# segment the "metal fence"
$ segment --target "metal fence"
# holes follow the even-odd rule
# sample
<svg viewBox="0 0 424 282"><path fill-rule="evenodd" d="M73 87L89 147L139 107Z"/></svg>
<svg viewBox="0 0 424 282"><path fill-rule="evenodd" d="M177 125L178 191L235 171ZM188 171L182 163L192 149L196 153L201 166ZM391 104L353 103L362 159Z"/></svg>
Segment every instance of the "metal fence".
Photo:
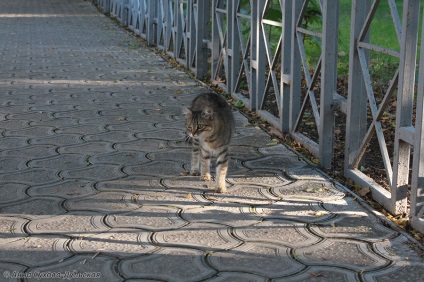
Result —
<svg viewBox="0 0 424 282"><path fill-rule="evenodd" d="M373 44L371 27L381 0L352 0L351 15L347 93L338 93L339 15L340 1L330 0L305 1L272 0L93 0L105 12L142 37L151 45L155 45L193 71L198 79L209 79L281 131L288 134L317 158L320 166L334 169L335 136L343 135L341 149L344 153L344 168L344 175L362 186L371 188L373 198L394 214L409 213L412 226L420 232L424 232L424 129L423 117L424 97L424 69L416 76L417 66L424 66L424 56L421 56L418 64L420 0L404 0L400 10L394 0L387 0L400 49L394 50ZM371 71L372 55L377 53L398 58L398 63L383 93L374 89ZM386 188L366 171L373 159L382 164L381 172L386 176ZM316 5L322 16L322 24L311 29L306 23L310 5ZM319 59L312 65L305 41L316 38L320 50ZM392 127L387 128L387 115L393 119ZM419 53L424 54L424 43Z"/></svg>

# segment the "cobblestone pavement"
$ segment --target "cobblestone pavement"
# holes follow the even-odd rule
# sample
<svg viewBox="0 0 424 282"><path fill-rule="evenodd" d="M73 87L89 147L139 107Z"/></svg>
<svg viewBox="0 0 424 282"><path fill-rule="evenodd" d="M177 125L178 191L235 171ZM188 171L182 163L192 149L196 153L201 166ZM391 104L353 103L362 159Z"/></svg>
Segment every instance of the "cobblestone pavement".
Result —
<svg viewBox="0 0 424 282"><path fill-rule="evenodd" d="M194 96L206 90L185 73L175 69L154 52L102 14L87 0L1 0L0 8L0 281L33 281L50 276L54 282L73 277L83 281L264 281L270 279L283 281L424 281L424 263L413 243L402 234L382 222L342 189L282 145L271 146L269 137L263 132L247 124L248 120L236 112L237 130L232 149L232 158L228 178L228 194L215 194L210 189L214 183L200 181L197 177L183 176L190 163L190 148L184 142L181 106L189 103Z"/></svg>

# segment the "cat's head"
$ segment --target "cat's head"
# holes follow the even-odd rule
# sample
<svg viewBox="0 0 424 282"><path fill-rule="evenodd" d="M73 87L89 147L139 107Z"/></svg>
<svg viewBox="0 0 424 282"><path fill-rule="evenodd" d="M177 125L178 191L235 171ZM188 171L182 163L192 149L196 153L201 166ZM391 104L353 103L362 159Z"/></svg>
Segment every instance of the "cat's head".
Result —
<svg viewBox="0 0 424 282"><path fill-rule="evenodd" d="M202 111L193 111L189 108L185 107L183 109L183 113L186 119L186 123L185 123L187 135L190 137L199 137L206 136L213 131L214 119L214 113L213 109L209 107L205 107Z"/></svg>

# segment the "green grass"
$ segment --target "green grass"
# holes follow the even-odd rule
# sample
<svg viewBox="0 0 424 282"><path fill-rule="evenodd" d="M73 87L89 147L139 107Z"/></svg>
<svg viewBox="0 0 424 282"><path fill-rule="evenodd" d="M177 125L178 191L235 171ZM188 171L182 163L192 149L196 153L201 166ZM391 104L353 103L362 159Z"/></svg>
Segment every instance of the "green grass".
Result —
<svg viewBox="0 0 424 282"><path fill-rule="evenodd" d="M387 0L381 0L375 16L371 24L371 30L370 43L378 46L397 51L400 51L400 46L397 37L389 6ZM340 0L340 7L339 38L339 61L338 72L339 76L345 76L348 72L350 37L351 13L351 6L352 0ZM370 73L378 80L385 80L390 79L397 67L399 59L395 57L377 52L370 51ZM314 62L318 60L321 51L320 44L310 41L304 43L308 53L311 69L315 66ZM396 0L400 19L402 22L402 11L403 1ZM321 31L320 23L308 27L308 29ZM418 35L421 39L421 30ZM420 3L424 4L424 0ZM421 14L420 19L423 18Z"/></svg>

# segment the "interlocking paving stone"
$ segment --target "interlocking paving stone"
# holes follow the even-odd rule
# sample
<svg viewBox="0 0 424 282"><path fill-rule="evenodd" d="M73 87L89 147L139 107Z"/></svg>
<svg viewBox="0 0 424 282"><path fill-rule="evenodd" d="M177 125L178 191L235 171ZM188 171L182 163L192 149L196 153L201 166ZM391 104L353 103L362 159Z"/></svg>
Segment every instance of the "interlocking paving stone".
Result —
<svg viewBox="0 0 424 282"><path fill-rule="evenodd" d="M255 169L274 169L279 168L283 170L291 170L300 168L306 166L305 162L302 161L290 155L289 156L279 155L275 155L273 156L269 156L258 159L244 162L248 168Z"/></svg>
<svg viewBox="0 0 424 282"><path fill-rule="evenodd" d="M3 262L0 261L0 273L2 273L2 277L5 278L10 274L10 275L14 273L22 273L25 271L26 267L18 264ZM16 281L17 282L21 280L17 277L13 278L11 277L6 280L7 281L14 282Z"/></svg>
<svg viewBox="0 0 424 282"><path fill-rule="evenodd" d="M161 183L161 178L157 178L149 176L129 176L113 180L97 182L96 189L102 191L123 191L138 194L150 191L162 191L166 189Z"/></svg>
<svg viewBox="0 0 424 282"><path fill-rule="evenodd" d="M226 179L232 183L241 185L248 184L260 185L264 187L270 188L276 186L280 186L285 185L291 182L282 175L277 173L264 170L252 170L249 174L245 176L235 177L230 177Z"/></svg>
<svg viewBox="0 0 424 282"><path fill-rule="evenodd" d="M183 162L173 161L153 161L146 164L135 166L127 166L124 168L124 172L130 175L138 174L165 177L172 175L179 175L183 170ZM160 144L156 143L157 147Z"/></svg>
<svg viewBox="0 0 424 282"><path fill-rule="evenodd" d="M95 164L85 168L71 169L62 172L61 175L64 179L77 179L81 178L93 181L107 180L121 177L126 175L121 171L121 166L117 165L105 164L101 165Z"/></svg>
<svg viewBox="0 0 424 282"><path fill-rule="evenodd" d="M127 165L133 165L131 166L144 164L149 162L151 161L147 158L145 153L140 151L138 152L130 151L126 152L124 151L120 151L118 152L109 154L93 156L89 158L89 162L93 164L104 164Z"/></svg>
<svg viewBox="0 0 424 282"><path fill-rule="evenodd" d="M39 168L62 169L60 170L68 169L72 169L84 167L88 165L85 155L71 154L65 154L57 156L44 159L32 160L27 163L28 167L35 168Z"/></svg>
<svg viewBox="0 0 424 282"><path fill-rule="evenodd" d="M198 223L201 222L219 223L234 227L248 226L253 225L261 221L260 217L251 213L250 207L245 205L239 204L229 204L224 203L211 206L183 210L182 216L185 220Z"/></svg>
<svg viewBox="0 0 424 282"><path fill-rule="evenodd" d="M141 140L131 141L129 142L116 144L114 147L118 150L131 150L138 151L151 152L160 151L168 147L167 142L167 141L156 139L139 139Z"/></svg>
<svg viewBox="0 0 424 282"><path fill-rule="evenodd" d="M95 253L101 251L104 255L118 256L122 258L127 257L131 257L152 252L157 248L148 242L149 233L145 231L141 231L136 229L115 229L112 231L96 234L91 234L85 233L82 238L74 239L69 244L71 251L78 253Z"/></svg>
<svg viewBox="0 0 424 282"><path fill-rule="evenodd" d="M195 95L210 91L186 73L173 67L159 54L100 13L89 0L40 0L36 1L2 0L0 6L0 172L0 281L7 273L26 274L28 279L10 279L5 281L38 281L36 277L27 276L38 272L74 275L91 274L100 276L80 281L270 281L419 281L424 275L423 256L412 240L383 222L336 183L284 145L276 143L238 111L234 111L236 128L230 152L231 158L227 179L228 193L220 194L214 192L215 181L201 181L200 177L187 175L190 169L191 145L185 143L183 107L189 105ZM215 175L215 165L213 161L211 172Z"/></svg>
<svg viewBox="0 0 424 282"><path fill-rule="evenodd" d="M296 282L305 281L317 282L322 281L336 281L345 282L360 281L356 276L355 272L344 269L327 267L317 266L312 266L314 267L309 267L299 275L295 275L288 278L274 279L277 281L292 281Z"/></svg>
<svg viewBox="0 0 424 282"><path fill-rule="evenodd" d="M0 260L4 262L16 263L30 267L40 265L46 265L57 262L70 256L71 255L67 250L66 246L69 239L51 235L45 235L43 236L32 236L19 239L1 245L2 249L2 257Z"/></svg>
<svg viewBox="0 0 424 282"><path fill-rule="evenodd" d="M53 156L58 155L57 151L56 153L57 147L53 145L36 145L32 146L26 146L24 147L7 150L6 149L1 152L0 155L8 156L21 157L26 157L28 160L38 158L42 158L48 156Z"/></svg>
<svg viewBox="0 0 424 282"><path fill-rule="evenodd" d="M221 272L215 277L207 280L207 281L220 282L228 281L239 282L249 281L254 282L263 282L268 281L268 278L262 277L261 276L249 273L249 274L241 272Z"/></svg>
<svg viewBox="0 0 424 282"><path fill-rule="evenodd" d="M122 142L126 142L130 141L137 140L137 139L133 134L122 131L118 132L114 131L110 132L108 132L100 134L92 135L86 135L83 140L90 141L105 141L113 143Z"/></svg>
<svg viewBox="0 0 424 282"><path fill-rule="evenodd" d="M304 248L300 248L295 251L297 259L311 265L320 265L337 266L359 272L363 270L371 270L380 268L388 264L389 260L381 257L369 250L368 245L363 242L346 239L341 240L335 239L327 239L317 244ZM355 256L350 255L354 252Z"/></svg>
<svg viewBox="0 0 424 282"><path fill-rule="evenodd" d="M213 202L228 203L237 203L255 205L260 205L271 204L274 202L279 200L279 198L270 196L267 192L268 189L262 186L249 184L247 185L235 185L227 188L227 192L224 194L217 194L212 191L204 193L204 197L208 200ZM214 189L214 185L213 185L208 189Z"/></svg>
<svg viewBox="0 0 424 282"><path fill-rule="evenodd" d="M25 218L40 218L49 217L53 215L63 214L65 211L61 205L62 199L57 198L45 197L31 197L31 198L20 201L18 203L14 202L6 204L0 206L0 214L11 216L21 216Z"/></svg>
<svg viewBox="0 0 424 282"><path fill-rule="evenodd" d="M93 254L87 255L75 255L68 259L57 260L55 263L48 266L32 268L26 273L59 273L60 277L55 280L60 281L69 281L76 280L92 282L98 281L115 282L123 281L123 279L115 270L115 259L110 257L100 255L94 256ZM32 278L27 281L40 281L40 278Z"/></svg>
<svg viewBox="0 0 424 282"><path fill-rule="evenodd" d="M89 215L85 212L77 212L68 213L43 219L37 219L30 222L26 227L29 234L47 234L47 233L60 235L64 235L79 238L83 238L90 234L106 231L110 229L103 222L103 216L92 212Z"/></svg>
<svg viewBox="0 0 424 282"><path fill-rule="evenodd" d="M324 201L329 201L344 198L344 193L336 189L333 184L329 181L316 181L304 180L300 180L284 186L278 187L272 189L274 193L284 199L302 199Z"/></svg>
<svg viewBox="0 0 424 282"><path fill-rule="evenodd" d="M126 213L114 214L106 216L105 221L106 223L114 228L140 228L148 230L171 230L179 228L188 224L188 223L181 218L178 214L181 210L179 208L166 206L154 206L144 205L138 209Z"/></svg>
<svg viewBox="0 0 424 282"><path fill-rule="evenodd" d="M67 209L75 211L82 210L92 211L115 212L125 212L137 209L139 206L135 203L132 197L133 195L128 193L108 192L99 192L99 193L82 198L70 199L66 201L65 205Z"/></svg>
<svg viewBox="0 0 424 282"><path fill-rule="evenodd" d="M100 141L92 141L90 142L85 142L80 144L63 146L58 149L59 153L63 154L68 153L82 154L93 155L105 153L114 152L115 150L112 143Z"/></svg>
<svg viewBox="0 0 424 282"><path fill-rule="evenodd" d="M4 137L0 139L0 148L1 150L15 148L22 147L28 145L28 138L26 137Z"/></svg>
<svg viewBox="0 0 424 282"><path fill-rule="evenodd" d="M295 223L289 220L271 219L269 220L265 220L257 224L250 226L235 228L234 232L237 237L245 241L256 242L258 241L279 244L292 248L298 248L316 244L322 239L307 230L305 224L301 223Z"/></svg>
<svg viewBox="0 0 424 282"><path fill-rule="evenodd" d="M271 205L266 205L257 207L256 210L257 213L267 218L289 220L296 222L313 223L325 221L334 217L334 215L322 207L319 202L313 201L284 200L283 200L279 200L281 201L276 202Z"/></svg>
<svg viewBox="0 0 424 282"><path fill-rule="evenodd" d="M171 246L176 247L184 247L208 251L218 251L231 249L242 243L231 235L231 229L227 226L209 223L192 223L176 230L170 230L157 232L152 236L152 240L160 246L169 247Z"/></svg>
<svg viewBox="0 0 424 282"><path fill-rule="evenodd" d="M25 226L28 222L28 221L22 218L16 217L1 217L0 220L0 245L15 241L18 239L22 239L27 236L27 235L24 230L24 224Z"/></svg>
<svg viewBox="0 0 424 282"><path fill-rule="evenodd" d="M85 196L90 195L97 193L97 192L94 188L94 183L86 180L75 179L73 180L65 180L50 184L32 185L27 191L28 195L33 196L45 196L54 195L63 198L72 198Z"/></svg>
<svg viewBox="0 0 424 282"><path fill-rule="evenodd" d="M17 130L9 130L3 134L6 136L26 136L30 138L36 137L40 137L52 135L54 134L55 127L39 126L33 126L31 127L25 128Z"/></svg>
<svg viewBox="0 0 424 282"><path fill-rule="evenodd" d="M281 276L287 276L302 270L305 266L295 260L289 253L290 249L282 246L264 244L262 243L247 243L239 247L226 251L213 253L209 258L210 263L220 271L234 271L251 273L269 278L277 278Z"/></svg>
<svg viewBox="0 0 424 282"><path fill-rule="evenodd" d="M207 278L213 275L216 271L210 268L205 261L205 256L203 252L199 250L179 248L167 248L153 254L142 256L137 258L124 260L121 265L121 270L126 278L138 278L153 279L169 281L196 281Z"/></svg>
<svg viewBox="0 0 424 282"><path fill-rule="evenodd" d="M34 185L54 182L60 179L58 175L59 171L51 169L37 168L32 169L22 170L15 172L11 172L5 175L0 175L0 181L8 182L9 181L13 182L15 181L26 184L30 185Z"/></svg>
<svg viewBox="0 0 424 282"><path fill-rule="evenodd" d="M26 191L29 186L27 185L16 183L1 183L0 181L0 193L1 197L0 200L0 204L4 204L16 201L22 200L28 197L26 193Z"/></svg>
<svg viewBox="0 0 424 282"><path fill-rule="evenodd" d="M127 122L123 123L122 121L118 124L114 124L110 123L107 127L108 130L115 131L120 131L136 133L147 131L145 132L156 130L158 129L152 124L154 123L146 122ZM122 120L126 118L126 117L121 116L119 117L115 117L115 119Z"/></svg>
<svg viewBox="0 0 424 282"><path fill-rule="evenodd" d="M30 143L33 144L55 144L59 146L72 145L78 144L84 142L81 137L84 135L76 134L60 134L52 137L34 138L30 139Z"/></svg>

